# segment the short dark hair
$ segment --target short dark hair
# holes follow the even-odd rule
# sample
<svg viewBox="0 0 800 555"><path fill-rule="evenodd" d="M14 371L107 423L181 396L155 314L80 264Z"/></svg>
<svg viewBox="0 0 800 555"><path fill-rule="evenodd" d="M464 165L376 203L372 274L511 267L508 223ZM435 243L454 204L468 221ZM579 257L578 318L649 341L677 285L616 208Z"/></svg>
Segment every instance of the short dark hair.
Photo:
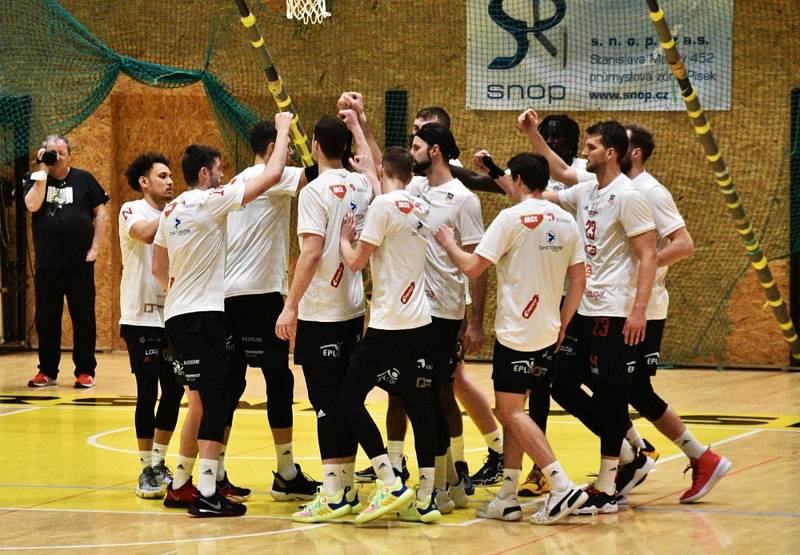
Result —
<svg viewBox="0 0 800 555"><path fill-rule="evenodd" d="M256 155L265 156L268 149L269 144L275 142L277 137L277 131L273 121L263 120L254 125L249 132L249 140L251 148Z"/></svg>
<svg viewBox="0 0 800 555"><path fill-rule="evenodd" d="M655 147L653 135L651 131L644 126L634 123L628 123L624 127L631 132L629 139L629 148L640 148L642 151L642 161L646 162L651 155Z"/></svg>
<svg viewBox="0 0 800 555"><path fill-rule="evenodd" d="M382 163L384 174L388 177L398 179L406 184L412 178L414 160L410 153L407 149L397 146L390 146L383 152Z"/></svg>
<svg viewBox="0 0 800 555"><path fill-rule="evenodd" d="M577 156L579 149L580 130L576 121L565 114L547 115L539 124L538 129L541 135L545 137L553 133L557 133L563 136L566 144L569 149L570 160L568 163Z"/></svg>
<svg viewBox="0 0 800 555"><path fill-rule="evenodd" d="M628 137L625 129L618 121L604 121L591 126L587 130L587 135L599 135L601 143L606 149L613 148L617 155L617 162L621 163L626 154L629 147Z"/></svg>
<svg viewBox="0 0 800 555"><path fill-rule="evenodd" d="M323 153L328 159L335 160L340 160L349 147L353 137L342 119L334 116L327 115L320 118L317 122L314 128L314 138L318 143Z"/></svg>
<svg viewBox="0 0 800 555"><path fill-rule="evenodd" d="M451 126L451 119L449 114L444 108L437 106L432 106L421 109L416 115L415 119L431 120L435 119L449 130Z"/></svg>
<svg viewBox="0 0 800 555"><path fill-rule="evenodd" d="M134 191L141 192L141 186L139 183L139 177L147 175L156 163L161 163L168 167L170 166L170 162L163 154L154 152L148 152L139 155L133 160L124 173L129 185Z"/></svg>
<svg viewBox="0 0 800 555"><path fill-rule="evenodd" d="M460 151L450 129L438 122L432 122L427 124L418 130L415 135L425 142L430 146L438 145L446 160L458 159Z"/></svg>
<svg viewBox="0 0 800 555"><path fill-rule="evenodd" d="M541 191L545 190L548 184L549 176L549 165L546 159L541 155L528 152L524 152L515 155L508 161L507 165L510 171L512 178L521 177L523 184L532 191Z"/></svg>
<svg viewBox="0 0 800 555"><path fill-rule="evenodd" d="M188 186L193 187L199 184L199 172L202 168L206 168L210 172L213 168L215 160L221 159L221 154L217 149L209 145L197 144L192 144L187 147L182 157L181 164L183 175Z"/></svg>

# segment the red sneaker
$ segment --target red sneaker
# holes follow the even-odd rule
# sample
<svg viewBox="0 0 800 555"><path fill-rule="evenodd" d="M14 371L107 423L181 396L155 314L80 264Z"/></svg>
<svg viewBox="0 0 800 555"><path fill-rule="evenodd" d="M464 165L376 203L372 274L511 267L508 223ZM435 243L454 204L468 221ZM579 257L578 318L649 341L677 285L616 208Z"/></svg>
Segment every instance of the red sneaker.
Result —
<svg viewBox="0 0 800 555"><path fill-rule="evenodd" d="M166 493L164 499L164 506L171 508L188 508L195 500L199 494L198 490L193 484L191 478L184 485L177 489L173 489L172 484L167 487Z"/></svg>
<svg viewBox="0 0 800 555"><path fill-rule="evenodd" d="M680 498L680 503L691 503L697 501L709 492L714 486L728 471L733 464L728 460L716 454L709 447L699 459L690 459L690 466L685 470L692 469L692 487L685 492Z"/></svg>
<svg viewBox="0 0 800 555"><path fill-rule="evenodd" d="M84 388L86 389L95 387L95 383L94 379L91 375L83 373L78 375L75 381L74 386L76 388Z"/></svg>
<svg viewBox="0 0 800 555"><path fill-rule="evenodd" d="M57 384L56 379L52 378L47 375L43 373L39 372L32 379L28 381L27 386L30 387L34 387L38 388L41 387L56 386Z"/></svg>

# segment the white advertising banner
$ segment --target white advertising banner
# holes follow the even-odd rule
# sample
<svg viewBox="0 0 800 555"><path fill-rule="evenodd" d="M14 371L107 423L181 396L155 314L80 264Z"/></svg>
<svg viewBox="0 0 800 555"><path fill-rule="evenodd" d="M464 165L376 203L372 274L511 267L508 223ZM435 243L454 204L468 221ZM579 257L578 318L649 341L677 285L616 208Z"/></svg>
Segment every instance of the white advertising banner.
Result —
<svg viewBox="0 0 800 555"><path fill-rule="evenodd" d="M530 107L543 110L665 111L685 109L677 85L666 61L644 0L467 0L467 55L466 108L485 110L520 110ZM705 109L729 110L732 69L733 0L662 0L661 4L693 84Z"/></svg>

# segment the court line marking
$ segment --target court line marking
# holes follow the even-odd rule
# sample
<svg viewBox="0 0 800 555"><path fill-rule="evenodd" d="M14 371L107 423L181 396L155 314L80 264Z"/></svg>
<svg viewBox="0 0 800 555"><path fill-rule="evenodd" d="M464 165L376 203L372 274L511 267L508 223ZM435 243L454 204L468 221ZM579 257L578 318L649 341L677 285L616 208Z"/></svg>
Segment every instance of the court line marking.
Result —
<svg viewBox="0 0 800 555"><path fill-rule="evenodd" d="M686 509L662 507L650 507L642 506L636 508L637 511L663 512L678 513L698 513L719 514L739 516L772 517L800 518L800 513L767 512L745 511L724 510L724 509L717 510L713 509Z"/></svg>
<svg viewBox="0 0 800 555"><path fill-rule="evenodd" d="M15 410L8 412L4 412L0 413L0 417L18 414L38 410L43 407L36 406L31 407L27 407Z"/></svg>

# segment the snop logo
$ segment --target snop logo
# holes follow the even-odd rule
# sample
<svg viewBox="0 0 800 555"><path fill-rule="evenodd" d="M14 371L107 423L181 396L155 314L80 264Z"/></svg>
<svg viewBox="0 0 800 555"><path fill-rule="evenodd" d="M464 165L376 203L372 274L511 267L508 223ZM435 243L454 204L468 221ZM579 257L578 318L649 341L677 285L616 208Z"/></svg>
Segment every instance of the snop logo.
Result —
<svg viewBox="0 0 800 555"><path fill-rule="evenodd" d="M557 49L549 39L543 33L561 23L566 13L566 0L550 0L555 12L551 17L540 19L540 0L531 0L533 16L533 25L529 26L527 21L516 19L508 14L503 7L504 0L489 0L488 13L493 22L511 35L516 43L516 52L511 56L498 56L489 64L488 69L505 70L512 69L521 63L527 55L530 45L529 34L533 34L534 37L552 57L556 57L558 53Z"/></svg>

